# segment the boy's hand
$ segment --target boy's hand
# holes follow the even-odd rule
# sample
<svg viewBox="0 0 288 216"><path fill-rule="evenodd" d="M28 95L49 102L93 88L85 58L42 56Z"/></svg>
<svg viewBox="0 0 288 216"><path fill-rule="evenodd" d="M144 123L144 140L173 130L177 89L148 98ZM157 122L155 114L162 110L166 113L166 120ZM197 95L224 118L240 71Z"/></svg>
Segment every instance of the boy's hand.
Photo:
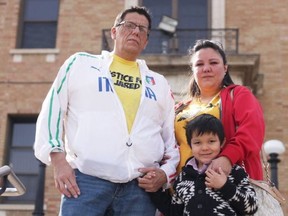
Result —
<svg viewBox="0 0 288 216"><path fill-rule="evenodd" d="M218 172L216 172L212 169L207 169L206 173L205 184L207 187L215 189L219 189L223 187L227 180L227 177L223 171L221 167L219 167L218 170Z"/></svg>

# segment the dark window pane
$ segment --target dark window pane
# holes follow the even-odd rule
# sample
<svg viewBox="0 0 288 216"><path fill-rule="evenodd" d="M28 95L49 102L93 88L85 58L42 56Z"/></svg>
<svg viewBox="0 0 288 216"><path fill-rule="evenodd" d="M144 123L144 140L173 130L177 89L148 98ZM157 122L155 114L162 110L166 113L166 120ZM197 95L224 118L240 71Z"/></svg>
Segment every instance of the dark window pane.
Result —
<svg viewBox="0 0 288 216"><path fill-rule="evenodd" d="M142 53L173 53L173 51L177 51L177 53L187 54L187 50L193 45L196 39L205 38L209 38L205 31L201 31L196 34L191 30L200 29L205 29L209 28L208 23L208 0L178 0L178 18L177 16L178 24L175 34L168 34L163 31L157 30L156 32L155 30L151 32L148 45ZM176 8L173 11L173 0L142 0L143 5L147 7L151 11L152 15L152 28L157 29L163 15L172 17L172 13Z"/></svg>
<svg viewBox="0 0 288 216"><path fill-rule="evenodd" d="M170 16L171 16L172 12L172 0L143 0L142 2L144 6L148 8L151 14L152 20L152 28L156 28L157 29L159 24L161 20L163 15ZM163 6L164 5L166 6Z"/></svg>
<svg viewBox="0 0 288 216"><path fill-rule="evenodd" d="M206 0L192 0L194 1L188 0L179 0L179 6L178 20L179 20L177 28L181 29L194 28L194 29L199 28L203 29L204 28L208 28L208 1Z"/></svg>
<svg viewBox="0 0 288 216"><path fill-rule="evenodd" d="M142 52L143 54L148 53L160 54L161 53L168 53L170 39L170 35L168 35L163 32L159 30L156 31L152 31L149 37L149 42L147 48Z"/></svg>
<svg viewBox="0 0 288 216"><path fill-rule="evenodd" d="M24 16L24 20L27 21L57 21L58 17L58 9L59 5L58 0L27 0L25 1Z"/></svg>
<svg viewBox="0 0 288 216"><path fill-rule="evenodd" d="M171 17L172 11L172 0L143 0L142 2L144 6L148 8L151 14L152 20L152 29L158 29L158 26L162 19L162 16L167 16ZM165 53L168 48L168 44L169 36L163 32L161 31L152 31L149 36L149 41L148 45L144 51L142 52L143 54L148 53ZM165 7L162 6L165 5Z"/></svg>
<svg viewBox="0 0 288 216"><path fill-rule="evenodd" d="M27 148L27 146L31 147L33 145L35 137L35 130L36 126L35 123L14 123L13 127L12 144L13 147L26 146Z"/></svg>
<svg viewBox="0 0 288 216"><path fill-rule="evenodd" d="M19 196L4 197L5 201L5 202L14 203L34 203L36 196L36 191L38 180L38 176L30 176L32 175L27 176L23 175L18 175L17 173L17 176L24 185L26 189L26 191L23 195ZM8 185L8 187L13 187L10 185Z"/></svg>
<svg viewBox="0 0 288 216"><path fill-rule="evenodd" d="M51 23L25 23L23 29L23 39L22 48L55 48L57 26L55 22Z"/></svg>
<svg viewBox="0 0 288 216"><path fill-rule="evenodd" d="M19 41L18 47L23 48L55 48L56 43L57 29L58 18L59 6L59 0L24 0L23 9L23 15L20 25L19 23L21 33L21 37Z"/></svg>
<svg viewBox="0 0 288 216"><path fill-rule="evenodd" d="M178 18L179 20L178 27L176 28L181 29L207 29L208 27L208 1L206 0L179 0L180 4L179 5L179 11L181 11ZM178 48L179 52L184 53L188 53L188 49L194 44L197 39L209 38L209 36L206 31L198 31L197 35L196 33L191 34L191 31L187 30L189 31L179 31L177 34ZM186 9L189 8L189 10Z"/></svg>
<svg viewBox="0 0 288 216"><path fill-rule="evenodd" d="M39 163L35 157L34 154L32 146L28 149L15 149L11 150L10 155L10 165L13 169L15 173L20 174L37 174L38 170L38 167Z"/></svg>

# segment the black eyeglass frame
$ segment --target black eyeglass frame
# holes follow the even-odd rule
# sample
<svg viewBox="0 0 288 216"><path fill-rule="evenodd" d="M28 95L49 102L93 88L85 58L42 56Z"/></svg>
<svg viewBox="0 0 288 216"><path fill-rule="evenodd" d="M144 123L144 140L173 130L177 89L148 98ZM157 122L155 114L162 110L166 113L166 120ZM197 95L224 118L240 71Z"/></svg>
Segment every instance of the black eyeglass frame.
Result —
<svg viewBox="0 0 288 216"><path fill-rule="evenodd" d="M137 29L135 28L137 27L139 28L139 32L143 34L144 34L144 33L148 35L146 36L149 36L149 32L150 32L149 28L147 26L139 25L131 21L124 20L117 24L116 25L115 27L122 26L123 26L128 29L131 30ZM126 25L129 24L129 26Z"/></svg>

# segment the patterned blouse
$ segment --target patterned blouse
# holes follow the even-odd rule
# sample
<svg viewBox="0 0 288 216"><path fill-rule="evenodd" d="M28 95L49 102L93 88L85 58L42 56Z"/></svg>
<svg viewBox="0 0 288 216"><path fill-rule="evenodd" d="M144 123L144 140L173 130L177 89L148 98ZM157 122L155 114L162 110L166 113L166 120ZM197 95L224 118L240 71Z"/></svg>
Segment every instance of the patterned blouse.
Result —
<svg viewBox="0 0 288 216"><path fill-rule="evenodd" d="M180 149L180 162L177 168L178 174L182 169L182 168L185 164L188 158L192 157L192 152L191 148L188 144L186 139L185 128L188 122L192 119L201 114L205 113L213 115L217 118L220 119L221 102L219 92L209 103L205 104L201 103L201 101L196 98L194 98L190 101L187 102L183 104L185 108L179 112L177 114L177 109L176 112L176 116L174 126L175 124L175 133L176 139Z"/></svg>

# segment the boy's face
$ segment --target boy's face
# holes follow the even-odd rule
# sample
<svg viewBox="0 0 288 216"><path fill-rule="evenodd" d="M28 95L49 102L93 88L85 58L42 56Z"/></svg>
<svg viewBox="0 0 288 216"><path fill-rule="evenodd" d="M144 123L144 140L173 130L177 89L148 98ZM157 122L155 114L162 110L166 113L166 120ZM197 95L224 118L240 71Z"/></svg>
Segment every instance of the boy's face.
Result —
<svg viewBox="0 0 288 216"><path fill-rule="evenodd" d="M209 133L205 133L199 136L194 133L192 134L191 145L192 150L195 158L198 162L198 167L200 168L205 164L209 164L220 152L221 148L221 144L219 138L216 134Z"/></svg>

